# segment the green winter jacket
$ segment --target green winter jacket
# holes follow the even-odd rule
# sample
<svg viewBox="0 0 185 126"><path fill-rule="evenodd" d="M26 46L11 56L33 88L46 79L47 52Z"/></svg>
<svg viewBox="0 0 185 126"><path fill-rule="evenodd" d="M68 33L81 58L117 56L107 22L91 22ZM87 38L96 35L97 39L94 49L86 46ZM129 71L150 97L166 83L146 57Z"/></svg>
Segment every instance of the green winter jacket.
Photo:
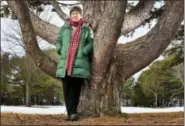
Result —
<svg viewBox="0 0 185 126"><path fill-rule="evenodd" d="M91 77L90 72L90 68L89 55L93 49L93 32L89 25L86 23L82 25L81 29L80 42L77 51L75 59L73 66L72 75L70 76L75 77L85 78L89 79ZM72 36L71 34L73 29L72 28L69 23L67 20L61 28L58 37L56 41L56 51L60 58L58 63L57 66L56 77L63 78L65 77L66 73L66 69L65 65L67 57L67 55Z"/></svg>

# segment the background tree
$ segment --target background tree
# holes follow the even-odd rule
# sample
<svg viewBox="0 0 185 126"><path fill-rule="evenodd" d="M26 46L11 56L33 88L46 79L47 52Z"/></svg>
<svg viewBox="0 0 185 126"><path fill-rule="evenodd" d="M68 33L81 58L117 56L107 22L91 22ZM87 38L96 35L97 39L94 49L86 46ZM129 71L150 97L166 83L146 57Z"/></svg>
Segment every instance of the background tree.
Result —
<svg viewBox="0 0 185 126"><path fill-rule="evenodd" d="M178 63L176 62L178 61L174 59L174 57L169 56L171 57L165 57L165 59L163 60L154 62L149 68L149 69L143 72L138 79L137 83L139 83L146 96L151 96L155 98L154 102L152 103L155 103L150 105L154 106L153 105L156 107L160 105L161 106L167 106L173 101L171 100L175 98L182 99L183 90L181 89L184 87L182 82L181 82L179 78L176 77L172 71L174 64ZM181 93L181 97L180 95ZM177 94L179 95L176 95Z"/></svg>
<svg viewBox="0 0 185 126"><path fill-rule="evenodd" d="M134 79L135 78L131 77L125 82L125 84L121 86L123 86L121 90L120 95L121 95L120 98L121 99L123 104L125 105L123 106L126 106L132 103L129 103L130 99L131 101L132 95L133 89L132 89L135 83L134 84Z"/></svg>
<svg viewBox="0 0 185 126"><path fill-rule="evenodd" d="M132 77L128 79L124 85L122 90L121 91L121 97L123 100L124 106L128 106L127 102L128 98L130 101L130 105L136 106L153 107L159 107L178 106L182 106L183 104L184 86L180 78L178 77L173 73L174 65L178 63L177 57L168 56L163 59L163 60L152 63L147 70L143 71L135 83Z"/></svg>
<svg viewBox="0 0 185 126"><path fill-rule="evenodd" d="M155 98L151 95L147 95L145 94L143 89L140 83L136 82L136 83L133 87L132 95L131 100L132 100L133 106L137 106L148 107L152 107L154 99Z"/></svg>
<svg viewBox="0 0 185 126"><path fill-rule="evenodd" d="M183 28L182 29L183 31L179 30L181 31L179 31L177 35L180 34L179 32L182 32L181 34L182 38L181 36L180 38L180 36L178 36L177 40L172 42L171 47L170 47L165 51L163 55L166 57L173 57L173 62L174 62L171 67L172 67L172 71L173 75L180 79L183 84L184 82L184 68L183 70L184 62L184 35L183 37L182 35L184 32ZM184 26L184 25L181 26L185 27Z"/></svg>
<svg viewBox="0 0 185 126"><path fill-rule="evenodd" d="M10 88L9 90L9 83L8 83L11 73L11 69L10 65L11 67L10 58L10 54L5 52L1 52L1 62L0 60L1 66L1 92L0 90L1 98L1 104L4 104L6 102L6 98L4 97L8 97L7 92L9 92Z"/></svg>
<svg viewBox="0 0 185 126"><path fill-rule="evenodd" d="M2 104L9 105L24 105L29 106L35 104L42 104L42 100L45 99L51 102L46 104L53 104L52 102L54 97L56 97L58 102L63 103L64 99L63 100L62 86L60 82L54 79L41 71L35 66L33 61L27 57L25 56L21 57L13 55L11 55L7 53L3 53L2 56L1 65L3 69L2 74L3 75L1 81L2 81L1 86L2 87L1 94L2 98L6 93L8 97L6 99L2 99L2 103ZM45 50L46 54L51 55L56 58L56 54L55 50ZM29 94L27 94L28 89L26 89L29 82ZM28 62L26 61L29 61L30 68L32 68L33 69L28 69ZM7 57L8 58L3 58L3 57ZM28 76L28 72L29 74L29 79ZM52 53L55 52L54 54ZM29 104L28 102L29 99Z"/></svg>
<svg viewBox="0 0 185 126"><path fill-rule="evenodd" d="M113 115L121 113L120 106L119 93L122 85L130 76L144 68L157 58L167 47L175 35L183 19L183 14L184 10L183 1L165 1L164 9L161 14L155 27L145 35L129 43L123 44L116 44L119 37L132 31L142 25L150 15L150 11L153 7L155 1L148 1L140 0L138 4L132 9L129 12L125 13L127 6L127 1L118 0L120 1L81 1L84 11L84 17L88 19L91 24L94 31L94 48L92 60L92 79L85 85L82 96L81 96L83 100L78 108L82 115L90 116L95 115ZM32 58L36 64L42 71L55 78L56 68L56 62L54 61L42 52L37 43L36 34L54 45L60 28L46 22L38 18L32 11L28 9L30 1L23 1L17 0L15 1L7 1L10 7L18 18L20 25L26 50L26 51ZM64 19L66 15L61 8L57 5L54 6L57 13ZM90 84L90 88L88 84Z"/></svg>

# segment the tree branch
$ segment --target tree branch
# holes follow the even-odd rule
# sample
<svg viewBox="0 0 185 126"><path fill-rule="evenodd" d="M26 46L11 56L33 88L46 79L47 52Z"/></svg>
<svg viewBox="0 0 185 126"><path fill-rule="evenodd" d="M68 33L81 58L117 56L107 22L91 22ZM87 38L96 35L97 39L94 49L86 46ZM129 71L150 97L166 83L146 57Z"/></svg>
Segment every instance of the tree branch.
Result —
<svg viewBox="0 0 185 126"><path fill-rule="evenodd" d="M35 33L43 39L47 41L51 44L55 44L60 28L43 20L41 19L32 12L30 10L29 12L33 26Z"/></svg>
<svg viewBox="0 0 185 126"><path fill-rule="evenodd" d="M65 20L69 19L69 15L68 15L65 13L64 12L60 7L58 3L55 1L51 0L49 1L55 9L56 13L60 16L61 19Z"/></svg>
<svg viewBox="0 0 185 126"><path fill-rule="evenodd" d="M130 33L129 32L139 27L145 20L149 16L151 9L152 9L155 2L154 0L149 0L143 1L145 0L140 0L138 4L137 4L135 8L134 8L129 12L125 14L125 19L123 23L122 30L121 28L122 34Z"/></svg>
<svg viewBox="0 0 185 126"><path fill-rule="evenodd" d="M51 44L55 44L60 28L43 20L40 18L35 14L31 11L29 11L29 16L30 14L31 21L33 25L34 30L36 35L40 37L45 40ZM18 11L17 9L19 8L16 8L13 4L11 7L11 9L16 12ZM10 7L11 3L9 0L7 0L7 1L7 2Z"/></svg>
<svg viewBox="0 0 185 126"><path fill-rule="evenodd" d="M11 8L18 17L18 19L20 26L23 38L23 42L25 46L26 51L33 59L36 64L40 69L54 78L57 76L55 74L56 70L56 63L47 56L41 51L37 43L37 42L34 30L33 29L33 25L32 25L30 17L28 8L25 2L26 1L16 0L14 1L7 1Z"/></svg>
<svg viewBox="0 0 185 126"><path fill-rule="evenodd" d="M158 57L159 57L161 53L165 50L175 36L175 35L179 28L183 19L183 15L184 11L183 1L166 1L165 9L160 18L158 23L157 24L149 33L144 36L139 38L132 42L125 44L118 44L115 50L113 59L116 61L118 66L119 70L118 74L120 75L120 79L124 79L119 81L123 81L125 80L135 73L147 66Z"/></svg>

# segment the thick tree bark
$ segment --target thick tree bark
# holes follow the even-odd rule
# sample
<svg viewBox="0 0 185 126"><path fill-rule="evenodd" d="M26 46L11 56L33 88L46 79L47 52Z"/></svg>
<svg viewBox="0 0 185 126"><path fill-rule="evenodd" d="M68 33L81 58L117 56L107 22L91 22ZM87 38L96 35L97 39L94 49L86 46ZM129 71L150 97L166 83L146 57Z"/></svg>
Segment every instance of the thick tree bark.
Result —
<svg viewBox="0 0 185 126"><path fill-rule="evenodd" d="M93 47L95 51L94 52L92 64L92 80L93 80L91 84L93 85L97 85L101 83L102 80L106 73L108 66L109 65L113 50L115 48L118 37L119 38L121 31L121 29L120 28L124 19L124 16L123 16L125 12L127 3L126 1L106 1L105 10L102 16L102 18L100 22L99 21L99 26L95 35L95 40L94 38L95 43L94 43Z"/></svg>
<svg viewBox="0 0 185 126"><path fill-rule="evenodd" d="M148 65L158 57L166 48L175 35L175 34L178 29L183 18L184 7L183 6L183 1L167 1L164 12L160 18L158 24L147 34L130 43L116 45L117 40L121 33L121 29L124 19L124 17L126 2L121 0L122 1L104 1L96 8L95 4L97 4L95 1L90 4L94 8L88 12L84 12L84 16L90 19L94 16L95 18L94 25L93 25L95 29L94 50L92 66L92 78L89 83L85 85L81 96L81 100L79 108L80 113L85 116L92 116L115 115L121 113L120 107L119 94L121 85L124 84L125 80L135 73ZM18 10L17 14L19 18L21 29L25 29L26 25L28 29L24 31L29 31L29 35L23 32L23 36L31 36L32 41L25 40L26 49L37 63L42 63L46 58L44 54L41 58L41 52L36 43L36 39L34 39L34 29L36 34L41 37L54 44L56 40L59 29L55 26L42 21L34 15L30 14L33 25L32 29L31 24L25 5L21 4L23 2L17 1L9 1L10 4L13 11ZM46 62L40 65L41 69L50 75L54 77L56 69L56 64L52 61L48 59ZM91 1L83 1L84 8L91 9L89 4L87 3ZM19 8L25 11L22 14ZM95 85L96 88L90 87ZM101 9L98 7L102 7ZM46 31L43 33L41 32Z"/></svg>
<svg viewBox="0 0 185 126"><path fill-rule="evenodd" d="M91 116L100 116L109 115L111 116L118 115L121 113L120 102L120 98L119 100L120 95L121 85L122 84L117 81L118 80L117 71L116 62L112 60L110 64L112 64L111 65L104 78L101 83L101 84L98 85L96 89L94 89L90 83L85 83L83 91L81 95L80 104L78 110L80 114L86 117Z"/></svg>
<svg viewBox="0 0 185 126"><path fill-rule="evenodd" d="M96 33L99 23L100 19L101 21L102 15L105 9L106 1L101 1L93 0L91 1L83 1L83 15L85 19L87 19L90 24L91 24L94 31L94 33Z"/></svg>

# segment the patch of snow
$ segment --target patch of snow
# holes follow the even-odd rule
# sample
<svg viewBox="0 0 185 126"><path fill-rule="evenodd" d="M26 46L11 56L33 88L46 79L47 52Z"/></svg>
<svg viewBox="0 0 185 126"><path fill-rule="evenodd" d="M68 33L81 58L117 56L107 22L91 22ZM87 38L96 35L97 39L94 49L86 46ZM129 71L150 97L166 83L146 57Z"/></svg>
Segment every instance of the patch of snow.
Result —
<svg viewBox="0 0 185 126"><path fill-rule="evenodd" d="M35 106L31 107L17 106L6 106L2 105L1 108L1 114L2 112L5 113L15 113L32 114L67 114L66 109L66 107L64 106ZM178 107L162 108L150 108L134 107L121 107L122 114L123 113L152 113L169 112L184 112L184 107Z"/></svg>
<svg viewBox="0 0 185 126"><path fill-rule="evenodd" d="M184 107L177 107L163 108L148 108L134 107L121 107L122 114L123 113L154 113L169 112L183 112L184 111Z"/></svg>
<svg viewBox="0 0 185 126"><path fill-rule="evenodd" d="M16 106L1 106L1 112L6 112L4 113L8 112L15 113L32 114L67 114L65 106L38 106L32 107Z"/></svg>

